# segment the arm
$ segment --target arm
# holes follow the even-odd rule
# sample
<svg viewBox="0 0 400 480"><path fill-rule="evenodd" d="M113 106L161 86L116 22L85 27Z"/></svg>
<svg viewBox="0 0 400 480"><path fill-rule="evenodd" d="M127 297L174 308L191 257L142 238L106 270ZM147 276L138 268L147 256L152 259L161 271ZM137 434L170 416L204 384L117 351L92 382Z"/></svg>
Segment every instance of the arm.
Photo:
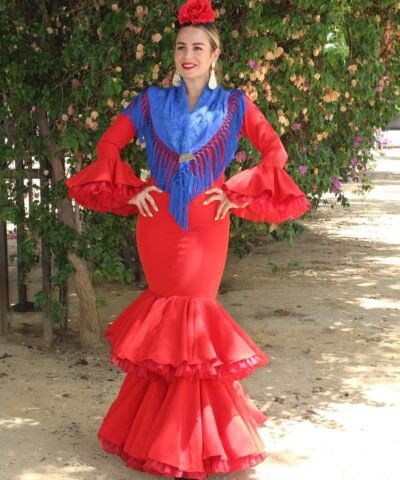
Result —
<svg viewBox="0 0 400 480"><path fill-rule="evenodd" d="M245 96L246 108L241 134L246 135L261 155L261 159L258 165L238 173L227 180L221 187L230 201L240 206L231 210L234 215L248 220L272 223L276 224L302 216L310 208L310 204L303 193L283 168L288 158L287 154L279 137L265 117L249 97Z"/></svg>
<svg viewBox="0 0 400 480"><path fill-rule="evenodd" d="M138 212L138 206L126 203L148 185L136 176L130 165L122 160L120 154L121 149L131 141L136 136L136 129L129 116L121 112L118 117L104 133L96 146L97 160L92 163L65 181L68 188L68 197L74 199L84 207L101 212L109 212L121 215L130 215Z"/></svg>

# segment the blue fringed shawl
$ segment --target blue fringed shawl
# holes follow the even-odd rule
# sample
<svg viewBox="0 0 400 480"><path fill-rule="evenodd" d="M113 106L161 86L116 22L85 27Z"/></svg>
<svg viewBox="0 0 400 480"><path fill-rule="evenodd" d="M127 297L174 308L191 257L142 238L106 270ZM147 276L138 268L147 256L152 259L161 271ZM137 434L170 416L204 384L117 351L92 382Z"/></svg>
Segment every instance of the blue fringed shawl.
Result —
<svg viewBox="0 0 400 480"><path fill-rule="evenodd" d="M206 85L191 113L186 90L183 80L180 86L166 88L150 87L137 96L122 112L130 118L138 133L139 140L146 143L150 173L160 188L170 193L169 211L184 230L188 230L188 214L189 204L193 198L212 185L231 162L236 151L245 111L244 93L240 90L225 90L219 86L213 90ZM191 161L179 162L180 155L185 153L191 154L195 157Z"/></svg>

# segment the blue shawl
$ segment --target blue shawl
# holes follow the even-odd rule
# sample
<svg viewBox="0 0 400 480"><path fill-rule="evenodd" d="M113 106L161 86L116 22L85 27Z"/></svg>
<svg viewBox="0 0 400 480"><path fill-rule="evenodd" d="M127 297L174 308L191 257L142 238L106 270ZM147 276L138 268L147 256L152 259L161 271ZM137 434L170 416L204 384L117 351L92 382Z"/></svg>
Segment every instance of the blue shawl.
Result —
<svg viewBox="0 0 400 480"><path fill-rule="evenodd" d="M169 211L184 230L188 230L188 214L189 204L193 198L212 185L231 162L236 151L245 111L244 93L240 90L225 90L219 85L213 90L206 85L191 113L186 90L183 80L179 86L164 88L151 86L138 95L122 112L129 117L136 129L139 140L146 143L146 147L150 172L156 183L160 188L170 193Z"/></svg>

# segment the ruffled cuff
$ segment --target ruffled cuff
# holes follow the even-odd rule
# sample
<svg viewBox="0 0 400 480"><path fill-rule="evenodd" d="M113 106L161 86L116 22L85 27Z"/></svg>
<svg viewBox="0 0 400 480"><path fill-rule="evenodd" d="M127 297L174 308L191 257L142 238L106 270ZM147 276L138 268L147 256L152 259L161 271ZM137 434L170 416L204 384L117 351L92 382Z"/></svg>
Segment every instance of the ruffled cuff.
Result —
<svg viewBox="0 0 400 480"><path fill-rule="evenodd" d="M235 175L229 179L221 186L229 200L240 207L229 210L236 216L248 220L258 222L265 222L277 224L300 217L310 210L311 205L304 193L284 170L278 166L266 165L254 167L243 171Z"/></svg>
<svg viewBox="0 0 400 480"><path fill-rule="evenodd" d="M127 202L149 184L138 178L128 164L119 159L113 158L98 160L90 164L75 175L65 180L68 190L68 194L69 198L74 199L82 206L95 211L102 212L110 212L115 214L127 216L138 213L138 209L136 205L128 204Z"/></svg>

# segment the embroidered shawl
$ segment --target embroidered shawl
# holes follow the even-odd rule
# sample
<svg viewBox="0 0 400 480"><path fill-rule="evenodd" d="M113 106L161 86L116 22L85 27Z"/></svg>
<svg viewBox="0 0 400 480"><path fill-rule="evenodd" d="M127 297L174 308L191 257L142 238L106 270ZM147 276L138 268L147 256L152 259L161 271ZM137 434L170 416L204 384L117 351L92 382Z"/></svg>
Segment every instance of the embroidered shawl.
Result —
<svg viewBox="0 0 400 480"><path fill-rule="evenodd" d="M188 230L188 211L191 200L205 189L210 188L213 183L230 164L236 151L245 112L244 93L240 90L226 90L219 86L213 90L206 86L203 90L193 110L191 112L184 83L182 80L180 86L164 88L152 86L140 93L121 113L127 115L135 126L140 141L145 142L150 172L156 183L160 188L170 193L169 211L184 230Z"/></svg>

